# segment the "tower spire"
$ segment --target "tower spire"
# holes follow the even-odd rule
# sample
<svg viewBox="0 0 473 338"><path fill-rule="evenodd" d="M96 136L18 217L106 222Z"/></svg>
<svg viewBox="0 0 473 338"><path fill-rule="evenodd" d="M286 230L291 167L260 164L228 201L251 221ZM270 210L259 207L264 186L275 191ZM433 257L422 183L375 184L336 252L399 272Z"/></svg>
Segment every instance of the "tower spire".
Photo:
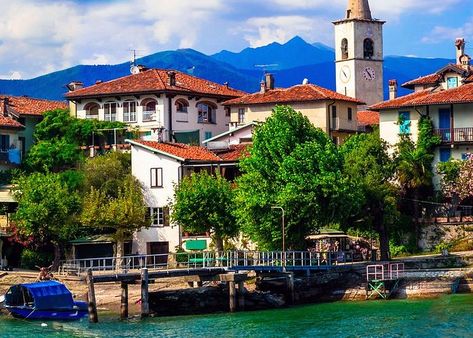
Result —
<svg viewBox="0 0 473 338"><path fill-rule="evenodd" d="M347 10L346 19L353 19L372 20L372 18L368 0L348 0L348 5Z"/></svg>

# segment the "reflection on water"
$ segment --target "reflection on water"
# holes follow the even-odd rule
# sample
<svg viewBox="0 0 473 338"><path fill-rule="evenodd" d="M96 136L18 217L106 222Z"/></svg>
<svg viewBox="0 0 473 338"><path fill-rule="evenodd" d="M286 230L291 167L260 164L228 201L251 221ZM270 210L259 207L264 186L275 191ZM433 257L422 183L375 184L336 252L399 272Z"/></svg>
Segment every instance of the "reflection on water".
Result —
<svg viewBox="0 0 473 338"><path fill-rule="evenodd" d="M93 325L88 323L86 318L80 322L63 323L47 322L47 327L41 327L42 323L11 319L5 316L0 317L0 337L7 337L128 337L300 337L453 337L466 337L473 336L473 295L456 295L443 297L435 300L413 301L403 300L329 303L297 307L279 310L198 316L156 318L143 321L135 320L120 322L114 317L100 317L101 323Z"/></svg>

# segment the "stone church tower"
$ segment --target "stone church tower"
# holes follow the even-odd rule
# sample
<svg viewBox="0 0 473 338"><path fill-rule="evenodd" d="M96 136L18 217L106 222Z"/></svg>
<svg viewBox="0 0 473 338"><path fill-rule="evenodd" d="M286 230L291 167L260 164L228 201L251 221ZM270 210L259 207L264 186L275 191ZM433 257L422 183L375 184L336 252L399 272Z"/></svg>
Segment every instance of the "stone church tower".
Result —
<svg viewBox="0 0 473 338"><path fill-rule="evenodd" d="M345 18L335 22L336 80L336 88L339 93L353 97L365 102L368 106L380 102L384 100L383 93L383 25L385 22L372 18L368 0L348 0L348 6Z"/></svg>

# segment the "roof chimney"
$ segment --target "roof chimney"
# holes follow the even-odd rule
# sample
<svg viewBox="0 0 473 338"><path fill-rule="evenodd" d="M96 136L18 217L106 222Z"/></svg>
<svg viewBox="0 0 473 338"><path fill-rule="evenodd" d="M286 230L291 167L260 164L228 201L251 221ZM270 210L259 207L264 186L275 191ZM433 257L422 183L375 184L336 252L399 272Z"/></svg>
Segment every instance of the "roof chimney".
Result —
<svg viewBox="0 0 473 338"><path fill-rule="evenodd" d="M227 88L229 88L229 82L224 82L224 86Z"/></svg>
<svg viewBox="0 0 473 338"><path fill-rule="evenodd" d="M96 80L95 84L99 84L103 82L102 80Z"/></svg>
<svg viewBox="0 0 473 338"><path fill-rule="evenodd" d="M464 38L458 38L455 40L456 54L456 63L457 65L461 65L461 63L460 58L464 55L465 49L465 42Z"/></svg>
<svg viewBox="0 0 473 338"><path fill-rule="evenodd" d="M168 81L168 85L171 86L175 86L176 84L176 72L174 71L170 71L167 73L169 78Z"/></svg>
<svg viewBox="0 0 473 338"><path fill-rule="evenodd" d="M265 80L266 88L264 89L269 90L273 90L275 87L274 78L273 74L269 73L266 73L265 76Z"/></svg>
<svg viewBox="0 0 473 338"><path fill-rule="evenodd" d="M389 100L393 100L397 98L398 90L398 85L397 80L393 79L394 80L389 80Z"/></svg>
<svg viewBox="0 0 473 338"><path fill-rule="evenodd" d="M3 100L3 115L7 117L8 115L8 111L9 99L6 97L4 97Z"/></svg>
<svg viewBox="0 0 473 338"><path fill-rule="evenodd" d="M262 93L262 94L266 92L266 85L265 81L261 81L260 84L260 93Z"/></svg>
<svg viewBox="0 0 473 338"><path fill-rule="evenodd" d="M73 81L66 85L66 86L70 92L80 89L84 88L84 86L83 82L79 81Z"/></svg>
<svg viewBox="0 0 473 338"><path fill-rule="evenodd" d="M346 19L355 19L368 20L372 20L372 18L369 4L368 0L348 0L348 4L347 8Z"/></svg>

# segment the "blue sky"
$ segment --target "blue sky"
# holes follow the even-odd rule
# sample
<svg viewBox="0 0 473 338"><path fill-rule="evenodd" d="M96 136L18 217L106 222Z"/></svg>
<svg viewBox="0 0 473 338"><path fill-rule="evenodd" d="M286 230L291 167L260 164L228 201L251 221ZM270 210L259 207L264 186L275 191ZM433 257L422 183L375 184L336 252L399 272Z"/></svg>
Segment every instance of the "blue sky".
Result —
<svg viewBox="0 0 473 338"><path fill-rule="evenodd" d="M283 43L297 34L309 42L320 42L333 46L333 27L331 22L343 17L348 0L135 0L131 1L119 0L0 0L1 15L0 20L0 78L28 78L80 64L100 64L125 62L131 57L130 49L137 49L141 55L177 48L193 48L210 55L223 49L238 51L246 47L257 47L276 41ZM370 0L373 16L385 21L385 55L412 55L426 57L441 57L454 58L453 40L457 37L466 37L468 54L473 55L473 0Z"/></svg>

